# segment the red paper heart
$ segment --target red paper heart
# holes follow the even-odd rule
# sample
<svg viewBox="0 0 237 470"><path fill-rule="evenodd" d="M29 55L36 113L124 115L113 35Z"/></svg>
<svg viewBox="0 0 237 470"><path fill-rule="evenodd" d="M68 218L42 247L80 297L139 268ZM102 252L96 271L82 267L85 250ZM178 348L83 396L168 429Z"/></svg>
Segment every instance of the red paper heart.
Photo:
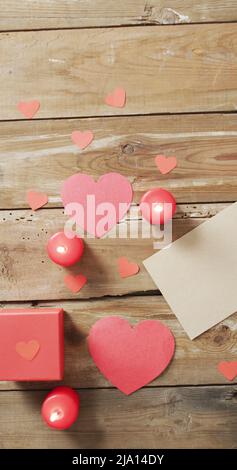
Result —
<svg viewBox="0 0 237 470"><path fill-rule="evenodd" d="M37 100L31 100L33 101L25 102L19 102L17 106L19 111L23 114L23 116L29 119L30 119L36 114L40 107L40 102Z"/></svg>
<svg viewBox="0 0 237 470"><path fill-rule="evenodd" d="M64 281L67 287L74 293L78 293L83 287L86 283L87 282L87 278L82 274L75 275L69 274L64 277Z"/></svg>
<svg viewBox="0 0 237 470"><path fill-rule="evenodd" d="M33 190L31 190L27 192L27 201L32 210L34 211L40 208L46 204L48 203L48 195L42 192L38 192Z"/></svg>
<svg viewBox="0 0 237 470"><path fill-rule="evenodd" d="M120 87L118 87L110 94L108 94L105 100L106 104L113 107L117 107L121 108L124 107L126 100L126 92L124 88Z"/></svg>
<svg viewBox="0 0 237 470"><path fill-rule="evenodd" d="M71 138L74 144L75 144L82 150L86 148L92 141L94 136L92 131L89 130L87 131L82 132L78 131L73 131L71 135Z"/></svg>
<svg viewBox="0 0 237 470"><path fill-rule="evenodd" d="M38 353L40 348L40 345L38 341L36 340L31 340L28 342L18 342L16 345L16 352L23 358L30 361L34 359Z"/></svg>
<svg viewBox="0 0 237 470"><path fill-rule="evenodd" d="M123 278L124 278L135 275L139 272L140 269L138 264L134 262L129 262L127 258L126 257L122 257L118 259L118 263L119 273L122 279Z"/></svg>
<svg viewBox="0 0 237 470"><path fill-rule="evenodd" d="M166 174L173 170L177 165L177 160L175 156L171 157L167 157L163 155L158 155L155 157L155 161L157 166L159 170L162 174Z"/></svg>
<svg viewBox="0 0 237 470"><path fill-rule="evenodd" d="M223 361L218 364L218 369L228 380L232 381L237 375L237 361L227 362L226 362Z"/></svg>
<svg viewBox="0 0 237 470"><path fill-rule="evenodd" d="M170 362L173 356L175 348L174 338L169 328L158 321L154 320L146 320L139 323L133 328L128 321L120 317L115 316L111 316L99 320L93 326L90 331L88 338L88 348L93 360L103 375L115 386L124 393L128 395L139 389L153 380L161 374L166 368Z"/></svg>
<svg viewBox="0 0 237 470"><path fill-rule="evenodd" d="M64 208L70 203L78 203L84 210L84 214L79 210L75 221L83 230L99 238L112 229L124 216L128 210L132 201L132 188L127 178L117 173L109 173L101 176L96 183L91 176L82 173L78 173L68 178L64 183L62 191L62 197ZM107 221L106 213L108 204L112 212L112 216ZM89 202L92 196L93 202ZM99 211L100 207L103 210ZM106 205L105 209L102 208Z"/></svg>

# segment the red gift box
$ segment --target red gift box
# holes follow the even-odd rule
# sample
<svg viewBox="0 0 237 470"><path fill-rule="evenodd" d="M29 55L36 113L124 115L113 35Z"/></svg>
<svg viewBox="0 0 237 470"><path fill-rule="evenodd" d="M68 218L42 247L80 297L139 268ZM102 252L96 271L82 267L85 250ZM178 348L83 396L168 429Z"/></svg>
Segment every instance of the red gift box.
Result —
<svg viewBox="0 0 237 470"><path fill-rule="evenodd" d="M0 380L5 381L40 381L61 380L63 377L64 363L64 343L63 320L63 310L51 308L30 308L28 309L5 309L0 311Z"/></svg>

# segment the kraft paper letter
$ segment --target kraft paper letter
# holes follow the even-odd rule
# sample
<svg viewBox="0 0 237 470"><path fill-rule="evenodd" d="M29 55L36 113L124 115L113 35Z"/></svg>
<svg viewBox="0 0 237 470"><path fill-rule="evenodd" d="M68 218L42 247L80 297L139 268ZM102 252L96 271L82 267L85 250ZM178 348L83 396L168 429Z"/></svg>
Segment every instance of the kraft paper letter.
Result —
<svg viewBox="0 0 237 470"><path fill-rule="evenodd" d="M237 203L234 203L209 220L174 242L168 247L153 255L143 262L148 271L174 313L191 339L196 337L229 316L237 310Z"/></svg>

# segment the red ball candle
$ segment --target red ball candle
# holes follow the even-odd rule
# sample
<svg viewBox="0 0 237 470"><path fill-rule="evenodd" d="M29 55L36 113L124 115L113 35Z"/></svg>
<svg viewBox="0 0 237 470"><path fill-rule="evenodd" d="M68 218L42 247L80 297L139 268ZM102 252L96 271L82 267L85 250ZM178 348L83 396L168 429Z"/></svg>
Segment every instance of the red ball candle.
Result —
<svg viewBox="0 0 237 470"><path fill-rule="evenodd" d="M47 251L50 258L53 262L62 266L67 267L71 266L80 260L84 250L84 244L82 239L78 237L75 237L71 239L66 236L63 232L58 232L51 237L48 241L47 246Z"/></svg>
<svg viewBox="0 0 237 470"><path fill-rule="evenodd" d="M59 386L52 390L46 397L43 403L41 410L42 417L49 427L57 429L62 430L69 428L76 420L79 414L80 402L79 395L72 388L64 386Z"/></svg>
<svg viewBox="0 0 237 470"><path fill-rule="evenodd" d="M164 189L160 188L155 188L145 193L141 199L140 204L140 208L142 213L142 217L149 222L154 225L159 224L163 224L169 221L173 216L176 210L176 202L172 194L168 191Z"/></svg>

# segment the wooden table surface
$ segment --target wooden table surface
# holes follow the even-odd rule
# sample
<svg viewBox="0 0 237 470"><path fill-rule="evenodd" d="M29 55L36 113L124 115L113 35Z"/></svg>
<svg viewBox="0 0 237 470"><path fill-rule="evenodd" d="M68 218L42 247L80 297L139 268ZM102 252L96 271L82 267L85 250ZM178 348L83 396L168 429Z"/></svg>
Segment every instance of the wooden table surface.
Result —
<svg viewBox="0 0 237 470"><path fill-rule="evenodd" d="M237 360L237 313L193 341L189 339L141 264L145 258L154 252L151 239L121 239L87 240L87 248L81 266L90 281L78 295L71 294L63 283L64 270L47 259L45 244L50 235L63 228L65 219L60 198L60 185L69 175L81 171L96 177L109 171L118 171L129 178L134 188L134 203L138 202L144 191L159 185L172 191L179 204L173 225L174 239L187 232L237 199L237 0L46 0L0 0L0 226L1 268L0 297L1 307L49 306L62 307L65 311L65 384L77 388L81 396L81 415L77 423L67 432L53 432L42 423L40 413L41 400L54 383L0 383L0 447L8 448L237 448L237 380L230 383L216 370L219 360ZM176 341L175 357L169 368L150 385L127 397L111 386L97 370L87 352L86 337L92 324L102 316L120 314L133 323L143 319L159 319L172 328ZM125 281L119 278L116 268L117 258L122 255L127 256L141 265L140 274ZM28 208L25 193L31 188L47 192L50 198L47 207L34 213ZM104 98L109 91L120 84L127 90L127 106L121 110L104 105ZM83 153L71 143L70 135L73 130L93 129L95 140ZM153 157L160 153L177 156L178 167L167 176L159 175ZM17 109L18 101L40 99L41 109L32 121L23 120ZM137 221L127 217L124 223L132 227Z"/></svg>

